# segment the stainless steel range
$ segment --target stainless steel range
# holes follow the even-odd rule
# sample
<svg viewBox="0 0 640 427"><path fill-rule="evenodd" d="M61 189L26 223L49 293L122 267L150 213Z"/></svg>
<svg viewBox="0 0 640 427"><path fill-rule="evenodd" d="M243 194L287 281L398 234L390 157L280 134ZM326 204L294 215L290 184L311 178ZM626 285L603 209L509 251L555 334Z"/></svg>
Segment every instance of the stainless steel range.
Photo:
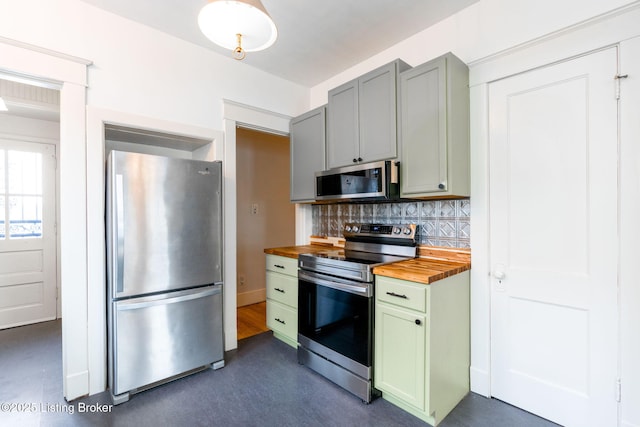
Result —
<svg viewBox="0 0 640 427"><path fill-rule="evenodd" d="M374 279L373 267L416 257L415 225L362 224L350 223L345 225L343 234L346 241L344 250L327 251L320 254L303 254L299 256L298 286L299 290L298 321L298 361L351 392L368 403L379 394L372 386L373 360Z"/></svg>

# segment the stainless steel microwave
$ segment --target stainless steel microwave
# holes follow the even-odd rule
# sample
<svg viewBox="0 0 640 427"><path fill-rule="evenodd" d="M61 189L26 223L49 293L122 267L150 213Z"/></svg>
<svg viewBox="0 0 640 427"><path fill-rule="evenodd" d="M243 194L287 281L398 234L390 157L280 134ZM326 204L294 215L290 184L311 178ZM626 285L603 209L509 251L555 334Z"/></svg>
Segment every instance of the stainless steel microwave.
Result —
<svg viewBox="0 0 640 427"><path fill-rule="evenodd" d="M315 201L345 201L349 199L368 200L384 200L397 199L399 195L399 162L393 161L381 161L368 163L332 169L315 173Z"/></svg>

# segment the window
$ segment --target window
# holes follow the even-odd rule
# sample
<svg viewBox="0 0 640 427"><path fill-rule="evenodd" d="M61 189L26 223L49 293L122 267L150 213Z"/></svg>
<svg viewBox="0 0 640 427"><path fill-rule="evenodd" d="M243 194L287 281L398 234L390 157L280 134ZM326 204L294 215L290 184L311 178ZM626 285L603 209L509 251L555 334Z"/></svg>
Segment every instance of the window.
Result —
<svg viewBox="0 0 640 427"><path fill-rule="evenodd" d="M42 205L43 201L42 184L42 154L38 153L13 150L0 150L0 239L42 238Z"/></svg>

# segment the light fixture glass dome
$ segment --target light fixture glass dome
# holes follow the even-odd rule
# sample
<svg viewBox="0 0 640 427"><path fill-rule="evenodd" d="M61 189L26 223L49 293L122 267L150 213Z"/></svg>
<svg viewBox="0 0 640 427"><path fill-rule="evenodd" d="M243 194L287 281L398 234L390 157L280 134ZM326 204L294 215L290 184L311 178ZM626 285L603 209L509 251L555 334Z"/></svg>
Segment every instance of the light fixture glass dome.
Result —
<svg viewBox="0 0 640 427"><path fill-rule="evenodd" d="M258 51L270 47L275 41L277 37L277 29L273 21L264 8L260 0L244 0L240 1L218 0L211 0L200 12L198 18L199 27L205 36L215 43L232 51L238 47L238 34L241 34L242 50L248 52Z"/></svg>

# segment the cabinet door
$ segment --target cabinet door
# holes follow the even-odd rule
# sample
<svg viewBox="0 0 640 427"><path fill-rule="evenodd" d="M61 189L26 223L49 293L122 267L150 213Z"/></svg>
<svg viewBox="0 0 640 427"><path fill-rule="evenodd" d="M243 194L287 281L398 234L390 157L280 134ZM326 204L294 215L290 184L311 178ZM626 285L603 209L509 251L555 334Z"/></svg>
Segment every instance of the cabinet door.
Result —
<svg viewBox="0 0 640 427"><path fill-rule="evenodd" d="M421 410L425 410L426 329L427 325L425 316L406 310L401 310L377 303L375 318L375 332L374 377L375 387L383 392L387 392Z"/></svg>
<svg viewBox="0 0 640 427"><path fill-rule="evenodd" d="M328 129L327 152L327 164L328 168L332 168L350 165L356 163L359 156L359 130L358 107L358 84L356 80L344 84L330 91L328 95L328 114L327 125Z"/></svg>
<svg viewBox="0 0 640 427"><path fill-rule="evenodd" d="M361 162L369 162L390 159L397 157L396 94L396 63L393 62L364 75L358 79L359 113L359 125L360 147L359 157Z"/></svg>
<svg viewBox="0 0 640 427"><path fill-rule="evenodd" d="M446 192L447 185L447 103L446 58L443 57L402 73L400 77L401 105L401 142L402 146L401 161L401 197L409 197L426 193Z"/></svg>
<svg viewBox="0 0 640 427"><path fill-rule="evenodd" d="M290 175L290 201L295 202L306 202L315 200L315 172L325 170L325 115L326 107L322 106L293 119L290 128L290 154L291 158Z"/></svg>

